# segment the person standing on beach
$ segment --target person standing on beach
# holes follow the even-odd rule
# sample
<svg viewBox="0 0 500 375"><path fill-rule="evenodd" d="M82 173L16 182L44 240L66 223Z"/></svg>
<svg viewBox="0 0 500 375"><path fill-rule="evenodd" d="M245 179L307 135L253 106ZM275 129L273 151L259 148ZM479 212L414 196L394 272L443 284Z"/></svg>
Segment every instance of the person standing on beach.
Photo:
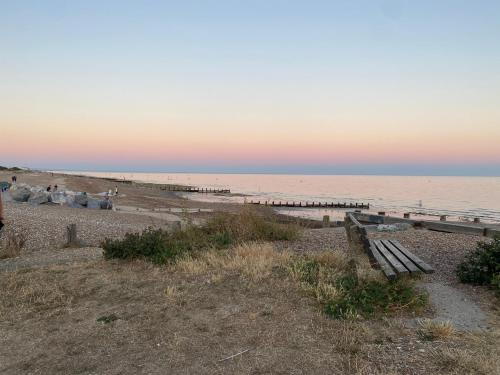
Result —
<svg viewBox="0 0 500 375"><path fill-rule="evenodd" d="M17 176L13 175L11 179L13 184L15 184L17 181Z"/></svg>
<svg viewBox="0 0 500 375"><path fill-rule="evenodd" d="M0 232L4 226L3 219L4 221L3 214L3 209L2 198L2 194L0 191Z"/></svg>
<svg viewBox="0 0 500 375"><path fill-rule="evenodd" d="M119 195L118 194L118 186L115 186L115 196Z"/></svg>

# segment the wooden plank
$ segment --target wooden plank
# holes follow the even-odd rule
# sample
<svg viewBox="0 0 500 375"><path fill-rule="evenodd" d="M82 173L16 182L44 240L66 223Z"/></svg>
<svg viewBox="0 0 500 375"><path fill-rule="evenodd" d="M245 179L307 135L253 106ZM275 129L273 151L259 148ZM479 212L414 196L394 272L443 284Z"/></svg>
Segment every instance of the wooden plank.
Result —
<svg viewBox="0 0 500 375"><path fill-rule="evenodd" d="M403 264L410 272L418 272L422 271L413 263L413 261L409 258L396 247L388 240L381 240L382 244Z"/></svg>
<svg viewBox="0 0 500 375"><path fill-rule="evenodd" d="M407 268L384 246L380 240L374 240L373 242L377 248L391 266L395 269L397 273L407 273L409 272Z"/></svg>
<svg viewBox="0 0 500 375"><path fill-rule="evenodd" d="M380 253L375 245L372 240L370 240L369 245L369 249L371 253L372 258L376 260L377 263L380 268L384 273L388 279L392 279L391 280L396 278L396 274L392 268L386 260Z"/></svg>
<svg viewBox="0 0 500 375"><path fill-rule="evenodd" d="M419 258L419 257L412 253L399 243L399 241L395 240L390 240L391 243L395 246L404 254L418 267L425 273L433 273L434 269L429 265Z"/></svg>

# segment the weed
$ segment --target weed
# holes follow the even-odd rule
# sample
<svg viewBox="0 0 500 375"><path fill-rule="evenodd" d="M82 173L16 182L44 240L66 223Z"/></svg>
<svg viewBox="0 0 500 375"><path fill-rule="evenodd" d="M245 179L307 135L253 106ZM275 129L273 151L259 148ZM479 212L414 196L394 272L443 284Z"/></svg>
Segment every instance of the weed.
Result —
<svg viewBox="0 0 500 375"><path fill-rule="evenodd" d="M467 256L465 260L457 266L457 274L461 282L479 285L488 285L500 293L500 237L496 237L492 242L478 242L477 248Z"/></svg>
<svg viewBox="0 0 500 375"><path fill-rule="evenodd" d="M455 335L456 330L453 324L449 321L437 321L429 319L424 319L419 322L421 328L418 332L419 336L424 340L428 341L432 341L438 338L445 338Z"/></svg>
<svg viewBox="0 0 500 375"><path fill-rule="evenodd" d="M168 286L164 289L164 293L169 299L173 299L176 297L180 295L180 293L176 286Z"/></svg>
<svg viewBox="0 0 500 375"><path fill-rule="evenodd" d="M96 319L96 321L104 324L108 324L119 319L119 317L115 314L113 313L109 315L102 316Z"/></svg>

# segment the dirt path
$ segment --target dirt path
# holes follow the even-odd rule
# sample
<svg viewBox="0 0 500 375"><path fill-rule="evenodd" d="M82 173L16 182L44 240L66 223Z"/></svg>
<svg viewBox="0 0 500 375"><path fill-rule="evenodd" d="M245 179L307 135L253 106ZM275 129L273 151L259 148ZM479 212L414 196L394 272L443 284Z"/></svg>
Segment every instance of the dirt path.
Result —
<svg viewBox="0 0 500 375"><path fill-rule="evenodd" d="M489 328L487 316L480 306L476 303L462 291L452 286L437 282L422 283L422 285L429 294L430 301L436 310L436 315L433 320L444 322L445 321L451 321L457 329L464 331L475 331Z"/></svg>

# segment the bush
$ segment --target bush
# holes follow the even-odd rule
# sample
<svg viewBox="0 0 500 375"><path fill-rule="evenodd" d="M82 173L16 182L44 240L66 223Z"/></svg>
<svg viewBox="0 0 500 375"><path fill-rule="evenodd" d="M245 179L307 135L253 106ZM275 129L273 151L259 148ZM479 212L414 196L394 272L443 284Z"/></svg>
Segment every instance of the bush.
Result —
<svg viewBox="0 0 500 375"><path fill-rule="evenodd" d="M382 313L390 312L404 309L413 310L419 310L427 304L427 295L419 292L415 289L412 279L400 279L391 282L383 278L364 278L357 276L361 269L355 260L348 261L340 258L337 253L336 257L317 256L312 259L304 258L297 259L289 268L290 272L295 279L301 282L306 291L310 291L323 306L325 313L336 319L366 318L375 317Z"/></svg>
<svg viewBox="0 0 500 375"><path fill-rule="evenodd" d="M120 259L147 258L158 264L163 264L173 260L187 252L210 248L225 248L232 245L250 241L265 241L288 240L296 238L299 234L298 227L280 224L260 216L253 211L245 210L237 215L224 214L218 215L211 219L205 224L199 227L191 225L184 230L178 230L170 232L160 229L149 228L141 233L126 234L125 238L120 240L107 239L102 243L105 259L116 258Z"/></svg>
<svg viewBox="0 0 500 375"><path fill-rule="evenodd" d="M402 308L419 309L423 307L427 302L427 296L416 291L412 283L406 279L399 279L395 281L385 282L374 280L363 282L359 282L355 277L347 276L339 280L341 292L339 297L328 302L325 306L325 312L329 315L337 319L342 319L356 317L360 316L366 318L375 316L379 314L402 309Z"/></svg>
<svg viewBox="0 0 500 375"><path fill-rule="evenodd" d="M500 238L498 237L491 242L478 242L477 248L469 254L467 256L463 262L457 267L457 274L461 282L479 285L487 285L500 292Z"/></svg>

